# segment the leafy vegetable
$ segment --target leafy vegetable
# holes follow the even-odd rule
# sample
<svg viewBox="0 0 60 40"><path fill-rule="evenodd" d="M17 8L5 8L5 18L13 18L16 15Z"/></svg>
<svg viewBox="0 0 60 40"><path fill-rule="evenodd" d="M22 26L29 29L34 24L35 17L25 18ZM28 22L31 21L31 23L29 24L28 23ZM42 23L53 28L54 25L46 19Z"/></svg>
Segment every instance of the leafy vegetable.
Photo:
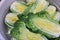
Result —
<svg viewBox="0 0 60 40"><path fill-rule="evenodd" d="M13 2L10 8L12 12L19 13L17 14L22 14L27 8L27 7L24 2L20 2L14 1L16 2Z"/></svg>
<svg viewBox="0 0 60 40"><path fill-rule="evenodd" d="M60 22L60 12L56 12L56 14L53 19L59 22Z"/></svg>
<svg viewBox="0 0 60 40"><path fill-rule="evenodd" d="M36 0L25 0L27 1L27 5L30 5L36 2Z"/></svg>
<svg viewBox="0 0 60 40"><path fill-rule="evenodd" d="M49 3L45 0L38 0L35 5L37 6L33 6L31 12L35 14L44 10L48 7Z"/></svg>
<svg viewBox="0 0 60 40"><path fill-rule="evenodd" d="M55 15L56 11L56 7L51 5L49 5L49 6L46 10L51 17L53 17Z"/></svg>
<svg viewBox="0 0 60 40"><path fill-rule="evenodd" d="M26 23L28 24L26 24L28 28L32 29L32 31L35 31L39 30L40 32L41 33L45 35L50 38L55 38L60 36L60 28L59 24L58 24L55 22L54 22L47 18L47 16L43 15L45 16L41 15L42 16L34 15L30 15L28 19L29 19Z"/></svg>
<svg viewBox="0 0 60 40"><path fill-rule="evenodd" d="M13 26L16 21L19 20L16 13L8 13L5 18L5 24L9 26L9 27Z"/></svg>
<svg viewBox="0 0 60 40"><path fill-rule="evenodd" d="M37 34L30 31L26 28L25 23L21 21L17 21L14 26L14 27L11 32L12 33L10 33L15 40L47 40L47 38L40 34Z"/></svg>

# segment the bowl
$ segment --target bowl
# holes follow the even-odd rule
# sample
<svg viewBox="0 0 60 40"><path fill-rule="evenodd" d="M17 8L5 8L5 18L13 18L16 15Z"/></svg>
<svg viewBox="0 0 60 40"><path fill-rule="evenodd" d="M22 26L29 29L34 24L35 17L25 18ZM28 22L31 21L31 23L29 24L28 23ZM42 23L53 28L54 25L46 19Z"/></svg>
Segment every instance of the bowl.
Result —
<svg viewBox="0 0 60 40"><path fill-rule="evenodd" d="M4 19L9 10L10 5L15 1L17 1L15 0L1 0L0 3L0 40L11 40L11 37L7 34L8 28L5 24L4 21ZM50 3L51 4L55 6L56 6L57 10L60 11L60 0L48 0ZM24 1L26 0L16 0L18 1Z"/></svg>

